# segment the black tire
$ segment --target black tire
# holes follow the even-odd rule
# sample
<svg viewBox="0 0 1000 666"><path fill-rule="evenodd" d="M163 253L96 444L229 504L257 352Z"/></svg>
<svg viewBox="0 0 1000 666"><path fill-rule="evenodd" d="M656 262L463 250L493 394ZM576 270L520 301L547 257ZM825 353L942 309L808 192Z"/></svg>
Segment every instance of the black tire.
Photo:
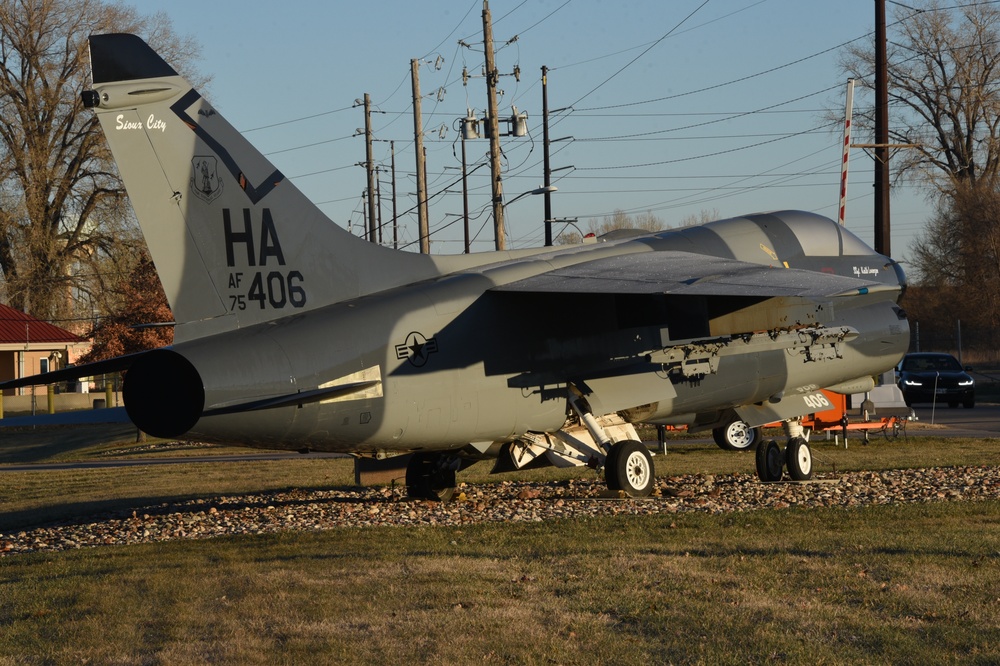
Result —
<svg viewBox="0 0 1000 666"><path fill-rule="evenodd" d="M975 404L975 398L974 397L970 398L969 398L963 402L963 407L969 409L970 409L974 408Z"/></svg>
<svg viewBox="0 0 1000 666"><path fill-rule="evenodd" d="M716 443L721 449L733 451L748 450L756 446L761 438L760 428L752 428L742 420L735 420L724 426L713 429L713 437Z"/></svg>
<svg viewBox="0 0 1000 666"><path fill-rule="evenodd" d="M654 486L655 472L652 458L644 443L630 440L616 443L609 454L605 469L605 478L610 490L620 490L630 497L646 497L650 495Z"/></svg>
<svg viewBox="0 0 1000 666"><path fill-rule="evenodd" d="M446 464L445 456L441 454L425 453L415 453L407 466L406 477L407 493L409 497L443 502L447 502L451 500L456 489L456 477L454 468Z"/></svg>
<svg viewBox="0 0 1000 666"><path fill-rule="evenodd" d="M790 440L785 450L785 463L787 467L789 475L793 480L800 481L805 481L812 478L813 466L811 451L808 444L804 439L796 437Z"/></svg>
<svg viewBox="0 0 1000 666"><path fill-rule="evenodd" d="M756 470L759 479L764 482L773 482L780 481L782 476L782 470L784 463L782 452L778 444L773 440L759 442L756 449Z"/></svg>
<svg viewBox="0 0 1000 666"><path fill-rule="evenodd" d="M621 446L613 443L610 450L607 455L604 467L606 484L609 490L617 491L622 489L616 476L612 471L617 469L617 457L621 450Z"/></svg>

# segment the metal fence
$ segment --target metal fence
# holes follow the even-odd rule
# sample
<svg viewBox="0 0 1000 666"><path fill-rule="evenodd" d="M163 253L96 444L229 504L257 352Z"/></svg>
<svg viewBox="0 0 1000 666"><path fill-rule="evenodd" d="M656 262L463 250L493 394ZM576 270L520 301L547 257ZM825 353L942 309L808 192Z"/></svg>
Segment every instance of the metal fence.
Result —
<svg viewBox="0 0 1000 666"><path fill-rule="evenodd" d="M975 362L1000 363L1000 328L995 327L987 328L981 327L963 326L961 320L957 320L946 328L939 326L923 325L918 321L910 321L911 335L909 351L931 351L951 353L964 363Z"/></svg>

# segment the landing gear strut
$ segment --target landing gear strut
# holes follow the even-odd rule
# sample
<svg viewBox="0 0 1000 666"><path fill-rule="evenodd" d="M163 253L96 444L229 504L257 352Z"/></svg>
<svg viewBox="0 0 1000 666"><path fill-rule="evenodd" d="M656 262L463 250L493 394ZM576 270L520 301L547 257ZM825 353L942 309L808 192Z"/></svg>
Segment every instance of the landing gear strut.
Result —
<svg viewBox="0 0 1000 666"><path fill-rule="evenodd" d="M591 407L579 389L571 383L568 388L568 402L602 453L607 453L604 462L605 480L610 491L623 491L628 497L647 497L652 493L655 477L654 464L647 448L642 442L634 440L625 440L614 443L594 417Z"/></svg>

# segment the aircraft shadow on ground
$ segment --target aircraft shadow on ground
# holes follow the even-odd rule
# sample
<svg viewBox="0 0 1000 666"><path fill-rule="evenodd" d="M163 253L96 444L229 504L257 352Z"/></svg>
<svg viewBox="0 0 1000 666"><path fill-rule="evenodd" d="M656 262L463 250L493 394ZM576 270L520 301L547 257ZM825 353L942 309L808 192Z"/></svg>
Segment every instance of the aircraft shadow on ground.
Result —
<svg viewBox="0 0 1000 666"><path fill-rule="evenodd" d="M135 426L129 423L117 423L113 424L99 424L13 428L0 431L0 464L31 463L52 462L56 456L63 456L109 442L134 440L137 433Z"/></svg>

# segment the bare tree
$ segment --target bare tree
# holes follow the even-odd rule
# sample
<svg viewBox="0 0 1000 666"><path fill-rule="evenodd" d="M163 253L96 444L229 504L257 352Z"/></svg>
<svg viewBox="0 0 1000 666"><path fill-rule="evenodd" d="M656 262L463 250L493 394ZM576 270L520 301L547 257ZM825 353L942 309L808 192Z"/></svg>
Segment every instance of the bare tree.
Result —
<svg viewBox="0 0 1000 666"><path fill-rule="evenodd" d="M642 213L632 216L619 209L609 216L605 216L599 223L594 219L589 220L588 233L592 233L598 236L617 230L628 229L634 229L648 231L658 231L665 228L665 222L650 212ZM581 233L577 232L561 233L555 241L559 244L574 244L582 241Z"/></svg>
<svg viewBox="0 0 1000 666"><path fill-rule="evenodd" d="M130 7L96 0L0 0L0 270L3 274L5 298L9 304L44 320L69 316L75 294L89 288L98 257L119 253L123 229L130 223L124 192L94 114L83 109L80 93L88 86L88 36L95 33L130 32L141 34L182 68L198 52L192 41L177 39L165 14L143 17Z"/></svg>
<svg viewBox="0 0 1000 666"><path fill-rule="evenodd" d="M1000 296L994 287L1000 279L1000 83L1000 6L994 3L972 2L945 6L938 0L896 3L887 46L891 143L914 145L894 153L891 160L896 181L902 178L927 186L928 198L936 203L936 211L911 247L908 270L915 287L906 294L905 308L922 324L920 332L954 330L956 317L979 332L985 346L996 340L995 323L1000 315ZM874 46L860 41L847 49L843 58L844 69L870 92L874 76ZM872 127L871 105L858 104L855 119L860 127Z"/></svg>
<svg viewBox="0 0 1000 666"><path fill-rule="evenodd" d="M923 325L929 324L940 330L952 330L956 319L961 319L967 327L978 332L981 341L995 347L1000 338L996 323L1000 318L1000 293L995 286L1000 278L1000 192L978 185L960 184L952 195L942 199L935 216L929 221L924 233L914 241L911 263L917 270L916 281L926 288L907 295L907 309L919 314ZM918 303L918 296L928 301Z"/></svg>
<svg viewBox="0 0 1000 666"><path fill-rule="evenodd" d="M685 217L680 221L680 226L683 227L703 224L720 219L720 212L716 209L703 209L697 214L692 214Z"/></svg>
<svg viewBox="0 0 1000 666"><path fill-rule="evenodd" d="M1000 7L992 3L966 3L945 7L937 0L895 6L895 20L889 28L887 51L891 143L914 144L914 148L896 152L892 158L895 178L910 177L932 185L937 192L950 196L961 183L995 189L1000 181L1000 137L997 132L1000 122ZM844 70L870 92L874 86L874 46L869 42L857 42L847 47L842 59ZM855 119L860 126L872 127L872 109L859 104Z"/></svg>

